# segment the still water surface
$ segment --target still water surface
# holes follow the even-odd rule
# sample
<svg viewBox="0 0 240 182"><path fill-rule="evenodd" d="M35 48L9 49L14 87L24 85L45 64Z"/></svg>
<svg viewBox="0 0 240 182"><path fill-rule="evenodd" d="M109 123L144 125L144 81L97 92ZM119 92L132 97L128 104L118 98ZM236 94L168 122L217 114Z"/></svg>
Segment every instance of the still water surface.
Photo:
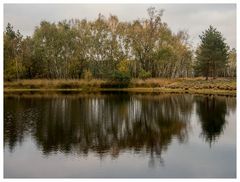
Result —
<svg viewBox="0 0 240 182"><path fill-rule="evenodd" d="M166 178L197 177L236 177L236 97L154 94L104 93L100 94L96 94L26 95L5 95L4 100L4 177L10 178L15 177L162 177Z"/></svg>

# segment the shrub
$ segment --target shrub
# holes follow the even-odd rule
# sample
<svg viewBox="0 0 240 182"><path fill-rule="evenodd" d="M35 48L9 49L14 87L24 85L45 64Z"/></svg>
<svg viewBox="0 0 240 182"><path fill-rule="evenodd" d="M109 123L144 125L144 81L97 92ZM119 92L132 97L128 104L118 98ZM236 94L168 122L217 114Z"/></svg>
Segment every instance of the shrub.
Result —
<svg viewBox="0 0 240 182"><path fill-rule="evenodd" d="M4 68L4 79L9 81L22 78L22 76L23 76L25 72L25 68L22 63L22 62L17 59L19 58L16 58L12 60L11 61L7 62Z"/></svg>
<svg viewBox="0 0 240 182"><path fill-rule="evenodd" d="M130 80L131 78L129 73L117 71L113 73L113 77L112 77L114 81L123 82L130 82Z"/></svg>
<svg viewBox="0 0 240 182"><path fill-rule="evenodd" d="M90 70L85 70L83 74L84 79L89 80L90 80L94 77L93 76Z"/></svg>
<svg viewBox="0 0 240 182"><path fill-rule="evenodd" d="M129 83L131 78L130 73L130 72L129 68L130 64L129 60L122 60L118 63L117 68L118 69L114 72L112 77L114 81Z"/></svg>
<svg viewBox="0 0 240 182"><path fill-rule="evenodd" d="M149 71L145 71L145 70L141 68L140 72L139 73L139 77L142 79L146 79L151 77L151 73Z"/></svg>

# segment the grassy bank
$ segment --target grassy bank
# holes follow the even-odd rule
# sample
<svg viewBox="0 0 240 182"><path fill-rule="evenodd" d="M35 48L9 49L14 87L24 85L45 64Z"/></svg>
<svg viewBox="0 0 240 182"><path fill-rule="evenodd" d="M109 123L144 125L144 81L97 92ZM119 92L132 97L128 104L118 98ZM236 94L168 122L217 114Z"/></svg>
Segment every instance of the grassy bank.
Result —
<svg viewBox="0 0 240 182"><path fill-rule="evenodd" d="M141 92L155 92L186 93L213 94L236 95L236 79L220 78L207 80L200 78L189 78L167 79L155 79L155 78L143 80L138 79L134 79L127 83L123 83L114 81L100 80L92 79L94 80L53 80L37 79L31 80L5 81L4 84L4 92L23 91L85 91L118 91Z"/></svg>

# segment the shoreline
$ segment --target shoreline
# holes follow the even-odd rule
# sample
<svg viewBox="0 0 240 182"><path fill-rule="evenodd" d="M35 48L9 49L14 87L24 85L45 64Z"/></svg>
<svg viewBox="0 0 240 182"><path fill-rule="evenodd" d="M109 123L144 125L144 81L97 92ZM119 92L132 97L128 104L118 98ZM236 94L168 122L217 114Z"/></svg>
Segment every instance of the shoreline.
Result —
<svg viewBox="0 0 240 182"><path fill-rule="evenodd" d="M187 93L191 94L220 95L228 95L235 96L237 95L236 88L236 80L234 79L219 78L215 80L207 80L197 77L199 78L189 78L167 79L159 78L143 80L137 79L131 80L128 84L111 81L103 80L46 80L42 79L26 80L21 80L9 82L4 82L4 94L10 93L31 92L84 92L82 93L91 92L115 92L121 91L125 92L146 93Z"/></svg>
<svg viewBox="0 0 240 182"><path fill-rule="evenodd" d="M192 94L211 95L217 95L232 96L236 96L236 91L221 90L201 89L197 90L191 89L186 90L184 89L173 89L155 88L97 88L93 89L4 89L4 94L13 93L17 93L38 92L47 92L45 93L54 92L79 92L83 93L90 92L88 93L99 92L121 92L140 93L169 93L188 94Z"/></svg>

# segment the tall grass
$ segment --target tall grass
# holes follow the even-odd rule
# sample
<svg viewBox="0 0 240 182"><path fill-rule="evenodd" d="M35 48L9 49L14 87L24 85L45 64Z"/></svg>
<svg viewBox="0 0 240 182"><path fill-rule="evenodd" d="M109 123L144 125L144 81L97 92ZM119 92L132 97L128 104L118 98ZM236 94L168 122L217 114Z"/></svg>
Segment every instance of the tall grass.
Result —
<svg viewBox="0 0 240 182"><path fill-rule="evenodd" d="M196 78L179 78L175 79L155 78L150 78L145 80L139 79L132 79L129 84L122 83L115 81L111 81L96 79L89 80L79 79L72 79L68 80L58 79L54 80L40 79L26 80L8 81L4 82L4 88L7 89L77 89L100 88L155 88L178 89L204 89L227 90L236 90L236 80L232 79L222 78L206 80L201 77Z"/></svg>

